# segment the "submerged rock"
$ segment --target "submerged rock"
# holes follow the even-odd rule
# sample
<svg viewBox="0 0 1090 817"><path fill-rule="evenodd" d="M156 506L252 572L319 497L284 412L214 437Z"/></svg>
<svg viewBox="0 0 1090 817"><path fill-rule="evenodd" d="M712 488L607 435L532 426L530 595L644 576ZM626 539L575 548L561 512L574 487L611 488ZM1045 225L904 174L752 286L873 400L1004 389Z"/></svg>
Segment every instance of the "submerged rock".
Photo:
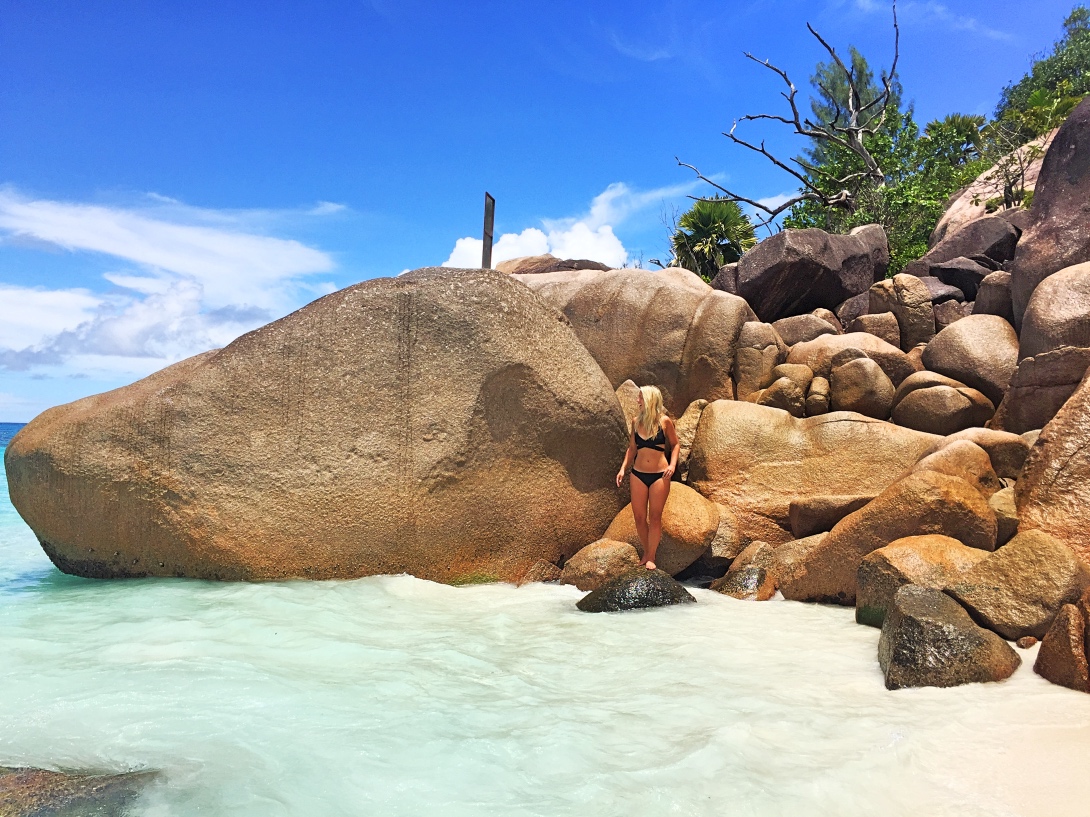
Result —
<svg viewBox="0 0 1090 817"><path fill-rule="evenodd" d="M119 774L75 773L59 772L33 768L0 767L0 816L9 817L122 817L131 803L157 776L158 772L134 772Z"/></svg>
<svg viewBox="0 0 1090 817"><path fill-rule="evenodd" d="M612 387L564 318L511 276L496 271L432 269L368 281L329 295L218 350L189 359L127 387L48 410L21 430L4 452L12 500L58 568L87 577L174 576L227 580L320 579L403 573L452 584L469 575L516 582L538 558L555 563L597 538L624 502L612 481L626 442L625 422Z"/></svg>
<svg viewBox="0 0 1090 817"><path fill-rule="evenodd" d="M1000 637L976 625L965 611L954 601L936 589L906 585L897 590L889 613L882 627L878 655L887 689L927 686L949 687L967 683L1000 681L1010 677L1022 662L1017 653Z"/></svg>
<svg viewBox="0 0 1090 817"><path fill-rule="evenodd" d="M614 579L586 596L576 604L578 609L585 612L613 612L688 603L695 603L696 599L679 583L661 570L650 570L644 567L637 567Z"/></svg>

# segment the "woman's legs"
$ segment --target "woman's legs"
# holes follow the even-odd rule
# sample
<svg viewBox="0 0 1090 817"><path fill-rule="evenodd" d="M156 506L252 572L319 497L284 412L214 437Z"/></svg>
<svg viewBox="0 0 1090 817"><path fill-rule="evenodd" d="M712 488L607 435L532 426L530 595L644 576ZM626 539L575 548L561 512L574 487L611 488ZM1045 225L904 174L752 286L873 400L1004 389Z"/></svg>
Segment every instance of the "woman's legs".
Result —
<svg viewBox="0 0 1090 817"><path fill-rule="evenodd" d="M655 567L654 561L661 538L661 526L663 510L667 500L670 488L670 482L664 479L660 479L651 485L648 491L647 539L645 543L644 558L645 562L650 569Z"/></svg>
<svg viewBox="0 0 1090 817"><path fill-rule="evenodd" d="M648 546L648 526L647 522L648 488L638 477L630 474L631 503L636 527L642 547L641 552L646 555Z"/></svg>

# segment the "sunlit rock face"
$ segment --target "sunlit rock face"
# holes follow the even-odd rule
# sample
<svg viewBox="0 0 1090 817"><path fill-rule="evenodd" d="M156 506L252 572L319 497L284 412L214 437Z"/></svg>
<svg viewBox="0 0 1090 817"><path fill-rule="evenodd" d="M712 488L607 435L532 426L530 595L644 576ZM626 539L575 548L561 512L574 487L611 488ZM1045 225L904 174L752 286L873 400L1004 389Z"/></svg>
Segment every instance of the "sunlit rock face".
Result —
<svg viewBox="0 0 1090 817"><path fill-rule="evenodd" d="M217 351L186 360L133 385L46 411L18 434L5 453L12 501L62 571L93 577L160 575L226 579L332 578L403 572L440 581L517 579L537 560L559 561L598 537L624 503L612 480L626 444L625 423L611 385L563 318L513 278L494 271L431 268L391 279L374 280L334 293Z"/></svg>

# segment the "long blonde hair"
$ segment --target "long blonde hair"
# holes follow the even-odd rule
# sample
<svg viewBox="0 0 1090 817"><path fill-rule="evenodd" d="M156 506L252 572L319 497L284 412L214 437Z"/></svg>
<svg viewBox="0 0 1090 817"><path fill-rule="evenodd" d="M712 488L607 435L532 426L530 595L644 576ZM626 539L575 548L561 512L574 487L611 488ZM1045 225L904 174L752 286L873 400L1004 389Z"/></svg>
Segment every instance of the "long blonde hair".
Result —
<svg viewBox="0 0 1090 817"><path fill-rule="evenodd" d="M648 438L656 436L661 427L661 420L665 412L662 395L659 389L654 386L641 386L640 390L643 400L643 408L637 416L636 425L641 437Z"/></svg>

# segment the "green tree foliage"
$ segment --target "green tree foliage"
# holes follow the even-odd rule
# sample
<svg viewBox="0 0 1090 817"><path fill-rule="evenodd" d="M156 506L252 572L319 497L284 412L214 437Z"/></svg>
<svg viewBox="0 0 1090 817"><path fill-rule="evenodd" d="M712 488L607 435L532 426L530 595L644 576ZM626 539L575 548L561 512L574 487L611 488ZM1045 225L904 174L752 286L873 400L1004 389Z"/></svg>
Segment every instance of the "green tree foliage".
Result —
<svg viewBox="0 0 1090 817"><path fill-rule="evenodd" d="M756 243L754 226L736 201L717 198L709 200L699 200L678 219L671 241L671 248L674 257L670 266L679 266L694 272L707 281L711 281L718 273L721 266L737 261L745 251Z"/></svg>
<svg viewBox="0 0 1090 817"><path fill-rule="evenodd" d="M1064 22L1064 34L1048 55L1034 62L1029 73L1017 82L1004 88L995 116L996 120L1003 121L1043 106L1047 101L1068 98L1079 98L1090 93L1090 10L1084 5L1077 5ZM1045 131L1026 135L1031 138Z"/></svg>

